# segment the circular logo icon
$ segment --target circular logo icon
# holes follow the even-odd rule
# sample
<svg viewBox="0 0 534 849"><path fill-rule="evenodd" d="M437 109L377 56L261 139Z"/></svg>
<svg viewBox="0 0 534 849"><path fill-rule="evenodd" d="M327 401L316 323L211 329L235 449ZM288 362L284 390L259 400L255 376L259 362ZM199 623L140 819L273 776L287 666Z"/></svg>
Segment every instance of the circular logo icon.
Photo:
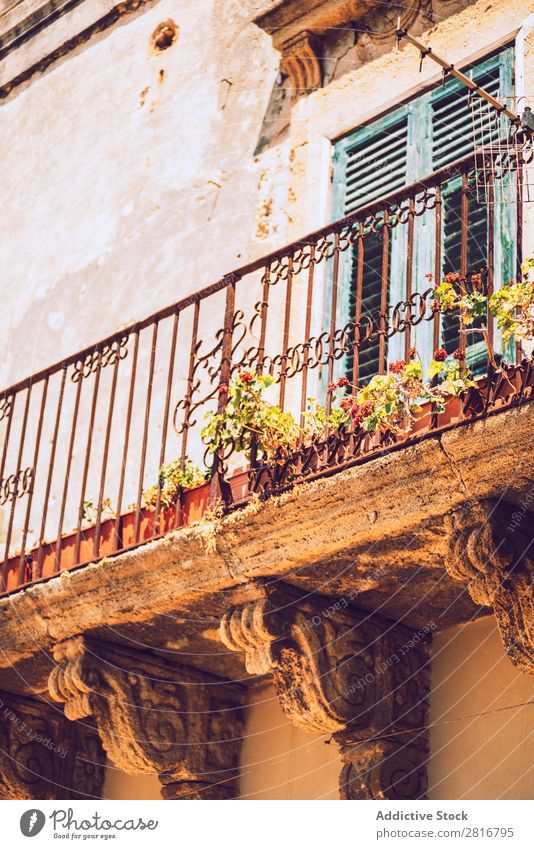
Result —
<svg viewBox="0 0 534 849"><path fill-rule="evenodd" d="M27 837L32 837L40 833L44 826L46 821L45 815L41 810L35 809L30 809L22 814L20 821L20 828L23 835Z"/></svg>

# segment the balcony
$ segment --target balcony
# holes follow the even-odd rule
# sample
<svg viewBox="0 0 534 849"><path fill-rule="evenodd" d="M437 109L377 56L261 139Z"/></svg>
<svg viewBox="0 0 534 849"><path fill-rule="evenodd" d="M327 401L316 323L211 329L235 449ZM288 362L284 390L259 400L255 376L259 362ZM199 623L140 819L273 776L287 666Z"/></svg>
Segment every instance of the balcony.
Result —
<svg viewBox="0 0 534 849"><path fill-rule="evenodd" d="M385 375L390 360L408 357L415 346L426 366L442 338L443 319L425 274L415 273L414 244L419 227L429 225L434 233L431 273L441 280L442 199L450 182L461 180L460 275L468 274L467 249L475 162L467 158L434 174L430 179L396 193L238 270L171 306L2 391L0 399L3 444L0 464L3 555L2 592L9 593L153 540L200 519L209 510L233 511L252 500L265 500L303 482L319 479L456 429L462 439L470 440L469 424L531 401L534 376L531 360L517 355L514 362L483 366L475 384L440 408L428 400L414 418L408 431L381 430L371 433L354 420L334 428L329 417L334 403L326 388L342 376L354 387L363 386L372 371ZM301 428L289 449L268 453L253 441L246 447L231 439L211 455L202 432L207 417L223 413L227 401L226 386L243 373L273 377L268 399ZM366 250L379 239L381 245L379 308L362 314L362 290L368 270ZM391 292L398 288L399 269L391 264L390 240L398 229L405 229L406 247L402 300L391 303ZM182 483L169 501L163 469L170 464L176 473L195 467L189 490ZM305 429L311 398L324 400L325 426L311 434ZM493 279L494 233L490 227L484 288L489 296L500 282ZM469 328L460 324L456 332L464 350ZM355 287L354 307L349 305L348 278ZM488 337L497 343L495 327L489 322Z"/></svg>
<svg viewBox="0 0 534 849"><path fill-rule="evenodd" d="M442 217L450 183L460 183L458 277L467 286L474 161L465 160L234 272L210 286L7 389L0 395L2 587L0 623L2 707L51 738L89 755L89 770L72 779L73 758L34 761L8 787L13 798L56 798L58 792L101 798L106 755L117 770L159 778L163 798L233 798L242 792L241 741L249 685L272 679L283 711L298 728L333 739L339 746L340 798L421 799L428 785L431 637L493 610L507 654L518 669L532 671L530 516L534 373L531 356L502 344L499 327L478 317L473 331L465 311L455 326L434 288L442 276ZM367 429L358 396L379 376L397 375L409 365L450 364L462 375L466 356L476 375L455 393L433 376L425 396L413 390L397 424ZM290 436L273 441L250 427L245 434L224 415L250 403L250 388L265 383L263 407ZM472 289L490 296L496 288L494 227L488 227L487 266ZM493 358L481 359L478 341L484 328ZM148 705L159 714L155 732L145 724ZM455 364L435 349L458 344ZM424 254L419 236L423 230L435 235ZM391 243L406 245L401 266ZM364 292L372 288L377 308L369 309Z"/></svg>

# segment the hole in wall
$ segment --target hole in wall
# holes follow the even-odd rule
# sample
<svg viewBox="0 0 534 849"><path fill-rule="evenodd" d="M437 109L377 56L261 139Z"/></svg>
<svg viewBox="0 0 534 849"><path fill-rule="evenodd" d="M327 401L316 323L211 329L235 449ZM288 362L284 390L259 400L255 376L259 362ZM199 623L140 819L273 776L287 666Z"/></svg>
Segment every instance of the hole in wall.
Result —
<svg viewBox="0 0 534 849"><path fill-rule="evenodd" d="M157 52L161 52L169 48L177 41L179 33L179 27L171 18L158 25L152 34L151 39L152 48Z"/></svg>

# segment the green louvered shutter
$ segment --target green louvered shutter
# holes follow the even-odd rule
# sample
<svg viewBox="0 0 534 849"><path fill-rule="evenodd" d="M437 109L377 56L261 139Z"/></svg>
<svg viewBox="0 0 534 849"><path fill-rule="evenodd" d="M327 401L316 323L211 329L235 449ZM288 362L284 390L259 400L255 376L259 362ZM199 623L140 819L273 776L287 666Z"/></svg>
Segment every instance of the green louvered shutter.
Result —
<svg viewBox="0 0 534 849"><path fill-rule="evenodd" d="M347 147L345 163L345 189L343 214L347 215L407 185L408 131L408 120L406 115L382 130L378 127L372 132L364 132L364 138ZM383 242L378 235L370 234L365 238L361 313L362 317L376 314L380 308L382 277ZM360 351L359 381L365 381L378 371L378 339ZM356 316L356 277L357 273L356 248L354 248L350 272L348 306L350 317ZM352 354L346 359L347 374L352 374L353 360Z"/></svg>
<svg viewBox="0 0 534 849"><path fill-rule="evenodd" d="M467 88L455 80L449 80L336 142L334 154L334 218L340 218L413 183L417 182L471 153L474 148L474 133L480 139L480 129L476 121L474 129ZM441 247L443 273L460 271L461 178L448 180L443 193ZM505 282L515 275L516 208L510 204L496 204L494 208L495 286ZM495 96L505 101L513 94L513 49L509 48L466 70L467 74ZM469 193L469 232L467 250L467 273L478 271L488 263L489 218L487 205L478 203L475 191ZM380 305L382 277L382 240L369 233L365 239L362 297L362 316L376 313ZM434 218L431 212L415 221L413 285L421 289L424 275L434 268L435 234ZM392 228L389 258L389 281L388 302L396 302L404 296L406 259L406 226ZM343 268L338 320L343 323L356 316L356 249ZM360 378L363 382L376 373L378 364L378 341L360 352ZM468 360L477 372L485 367L484 347L478 333L467 333ZM431 323L423 322L413 330L413 339L426 363L432 354ZM442 323L441 345L451 352L458 346L458 323L445 317ZM388 342L387 359L395 359L403 354L401 334L395 334ZM340 365L350 377L353 364L351 355ZM328 312L330 298L328 292L325 307Z"/></svg>

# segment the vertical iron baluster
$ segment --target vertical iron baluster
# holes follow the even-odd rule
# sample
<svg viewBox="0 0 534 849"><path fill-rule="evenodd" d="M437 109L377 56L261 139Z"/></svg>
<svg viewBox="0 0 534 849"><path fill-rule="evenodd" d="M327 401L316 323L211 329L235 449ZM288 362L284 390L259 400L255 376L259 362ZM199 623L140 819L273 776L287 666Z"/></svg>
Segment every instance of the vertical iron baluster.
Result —
<svg viewBox="0 0 534 849"><path fill-rule="evenodd" d="M75 402L72 421L70 438L65 475L63 491L57 530L55 556L55 572L59 571L60 566L61 546L61 538L63 527L64 516L71 469L72 458L74 447L77 423L83 378L81 372L77 384Z"/></svg>
<svg viewBox="0 0 534 849"><path fill-rule="evenodd" d="M307 294L304 335L303 358L301 394L301 403L300 422L301 432L300 441L302 444L303 436L303 431L305 423L305 416L307 397L308 366L310 345L311 325L313 306L314 275L315 265L315 245L310 243L310 262L308 276Z"/></svg>
<svg viewBox="0 0 534 849"><path fill-rule="evenodd" d="M0 481L2 481L4 473L11 429L13 418L13 412L17 395L10 395L9 400L8 419L2 453L2 458L0 462Z"/></svg>
<svg viewBox="0 0 534 849"><path fill-rule="evenodd" d="M461 246L460 275L464 280L467 275L467 258L468 236L468 215L469 211L468 202L468 174L464 171L462 175L461 215ZM465 352L466 346L466 333L461 311L460 316L460 324L459 335L460 349Z"/></svg>
<svg viewBox="0 0 534 849"><path fill-rule="evenodd" d="M19 585L23 584L26 564L25 554L27 538L31 512L40 449L42 429L46 405L49 380L49 375L44 378L39 418L32 466L33 470L31 487L29 492L26 512L24 524L17 583Z"/></svg>
<svg viewBox="0 0 534 849"><path fill-rule="evenodd" d="M18 495L19 478L21 470L28 416L32 390L32 384L30 381L27 391L20 436L14 485L7 530L1 580L1 592L5 591L7 584L7 567L15 512Z"/></svg>
<svg viewBox="0 0 534 849"><path fill-rule="evenodd" d="M412 293L413 263L414 231L415 205L415 197L411 196L409 200L408 226L407 243L406 278L406 286L405 299L408 306ZM411 325L408 321L405 328L405 360L409 361L409 350L411 347ZM410 312L411 317L411 309L409 306Z"/></svg>
<svg viewBox="0 0 534 849"><path fill-rule="evenodd" d="M389 212L387 208L384 211L383 230L382 228L383 239L381 285L381 292L379 338L379 353L378 374L384 374L386 370L386 348L387 324L388 294L389 270Z"/></svg>
<svg viewBox="0 0 534 849"><path fill-rule="evenodd" d="M184 402L184 413L182 425L182 442L180 460L181 469L183 470L185 465L187 454L188 431L194 381L194 376L196 367L195 362L197 347L197 343L199 319L200 301L197 299L194 304L194 309L189 359L186 394ZM174 525L175 528L181 524L182 518L181 503L177 503L177 509L175 510Z"/></svg>
<svg viewBox="0 0 534 849"><path fill-rule="evenodd" d="M518 164L516 171L516 198L517 202L516 207L516 279L519 283L522 279L523 240L523 176L522 159ZM515 348L515 355L517 363L521 362L522 356L522 350L521 343L517 342ZM527 173L527 181L528 179L528 171Z"/></svg>
<svg viewBox="0 0 534 849"><path fill-rule="evenodd" d="M279 405L282 410L284 409L286 384L287 352L289 345L289 339L291 315L292 288L293 280L293 254L291 253L288 258L288 272L286 288L286 293L283 334L281 368L279 398Z"/></svg>
<svg viewBox="0 0 534 849"><path fill-rule="evenodd" d="M489 189L488 224L488 262L487 295L488 303L494 291L494 235L495 220L494 197L494 173L492 167L489 174L488 189ZM492 351L494 343L494 323L492 314L487 305L487 326L488 338Z"/></svg>
<svg viewBox="0 0 534 849"><path fill-rule="evenodd" d="M328 384L331 384L333 380L335 355L335 339L337 316L338 290L339 268L339 234L336 230L334 235L333 275L330 311L329 344L327 376ZM327 391L326 404L326 416L325 435L328 436L329 429L328 424L328 419L331 409L331 393Z"/></svg>
<svg viewBox="0 0 534 849"><path fill-rule="evenodd" d="M256 370L258 375L262 375L264 367L266 333L269 305L270 279L271 268L268 263L264 269L262 280L262 299L260 303L260 335L256 358L257 359ZM250 461L250 467L253 468L257 465L257 440L254 433L251 438ZM249 475L249 488L252 479Z"/></svg>
<svg viewBox="0 0 534 849"><path fill-rule="evenodd" d="M435 253L434 276L434 286L440 285L442 274L442 199L441 186L436 186L435 222ZM440 346L441 326L441 313L439 309L435 309L433 315L433 329L432 352L436 351ZM435 410L435 404L432 402L431 429L437 428L439 422L439 415ZM437 385L437 376L432 381L433 386Z"/></svg>
<svg viewBox="0 0 534 849"><path fill-rule="evenodd" d="M155 321L153 327L149 371L147 386L147 394L146 401L140 464L136 506L136 514L134 534L134 541L136 544L139 540L139 536L141 515L141 505L143 488L149 425L151 405L157 338L159 321Z"/></svg>
<svg viewBox="0 0 534 849"><path fill-rule="evenodd" d="M63 368L54 429L47 481L44 500L39 539L38 559L36 573L36 577L40 578L42 575L44 552L43 548L49 500L52 478L55 462L55 457L64 396L67 371L66 364Z"/></svg>
<svg viewBox="0 0 534 849"><path fill-rule="evenodd" d="M197 342L199 319L200 302L197 298L194 305L194 310L188 372L186 396L184 403L184 414L182 428L183 433L182 437L181 460L181 467L184 468L187 452L188 433L190 412L192 397L195 369L195 358L197 350Z"/></svg>
<svg viewBox="0 0 534 849"><path fill-rule="evenodd" d="M262 282L262 297L260 313L260 337L257 356L257 373L262 375L263 369L263 362L265 354L265 349L266 329L269 304L270 278L270 266L266 264L264 271Z"/></svg>
<svg viewBox="0 0 534 849"><path fill-rule="evenodd" d="M221 359L219 370L220 377L219 384L228 385L231 375L233 328L235 309L235 296L236 278L230 277L226 290L226 297ZM217 450L214 455L213 468L213 473L210 486L210 502L214 504L221 500L227 504L231 502L231 491L229 485L224 479L224 460ZM220 416L227 403L227 394L219 393L217 411Z"/></svg>
<svg viewBox="0 0 534 849"><path fill-rule="evenodd" d="M8 419L3 447L2 456L0 463L0 483L2 485L8 448L11 429L13 418L13 414L15 403L16 395L12 395L9 400ZM3 568L0 572L0 578L2 577ZM6 502L7 500L7 492L6 494ZM0 591L4 591L2 587Z"/></svg>
<svg viewBox="0 0 534 849"><path fill-rule="evenodd" d="M357 239L356 282L354 329L353 358L353 370L352 379L353 389L356 390L359 382L359 365L360 355L361 333L362 298L363 284L364 258L365 245L364 244L364 226L363 221L359 221L359 233Z"/></svg>
<svg viewBox="0 0 534 849"><path fill-rule="evenodd" d="M136 328L134 332L134 346L133 350L129 392L126 417L124 440L119 484L116 508L116 516L114 530L114 542L115 546L122 546L121 527L121 518L122 502L124 491L125 477L130 435L137 368L139 341L139 329Z"/></svg>
<svg viewBox="0 0 534 849"><path fill-rule="evenodd" d="M161 506L161 469L164 464L170 407L170 402L173 378L179 316L178 312L174 314L168 370L165 402L162 426L162 435L159 458L158 475L157 496L155 509L154 524L156 530L159 525L159 521Z"/></svg>
<svg viewBox="0 0 534 849"><path fill-rule="evenodd" d="M101 531L102 505L104 497L106 473L109 451L109 447L114 410L117 381L120 362L120 346L117 342L116 360L113 366L112 383L110 391L110 395L102 461L101 476L97 508L93 546L93 557L98 558L99 554Z"/></svg>
<svg viewBox="0 0 534 849"><path fill-rule="evenodd" d="M82 482L77 523L74 556L74 564L78 564L80 553L82 526L84 511L84 506L89 468L90 457L92 445L92 440L94 428L102 362L102 351L98 348L95 352L97 359L89 425ZM56 568L59 569L60 564L56 562Z"/></svg>
<svg viewBox="0 0 534 849"><path fill-rule="evenodd" d="M442 201L441 186L436 186L436 193L435 218L435 256L434 283L436 287L441 282L442 268ZM441 315L439 310L435 310L433 321L433 351L437 349L440 345L441 323Z"/></svg>

